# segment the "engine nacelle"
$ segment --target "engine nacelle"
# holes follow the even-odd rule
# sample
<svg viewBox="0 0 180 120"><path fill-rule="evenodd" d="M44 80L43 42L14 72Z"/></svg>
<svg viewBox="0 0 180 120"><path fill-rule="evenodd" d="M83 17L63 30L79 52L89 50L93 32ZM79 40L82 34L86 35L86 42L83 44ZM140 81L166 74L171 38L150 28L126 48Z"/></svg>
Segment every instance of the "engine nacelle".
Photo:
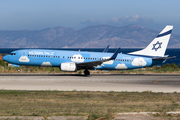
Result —
<svg viewBox="0 0 180 120"><path fill-rule="evenodd" d="M61 63L60 68L61 71L66 71L73 72L77 71L77 67L76 63L72 63L68 62L70 63Z"/></svg>

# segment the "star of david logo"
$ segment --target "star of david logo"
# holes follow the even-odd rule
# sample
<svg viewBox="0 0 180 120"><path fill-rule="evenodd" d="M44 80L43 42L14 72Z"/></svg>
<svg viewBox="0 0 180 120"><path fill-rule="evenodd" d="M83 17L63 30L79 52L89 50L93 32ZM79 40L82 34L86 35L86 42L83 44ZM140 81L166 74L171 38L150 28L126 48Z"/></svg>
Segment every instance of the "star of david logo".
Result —
<svg viewBox="0 0 180 120"><path fill-rule="evenodd" d="M160 47L161 48L162 41L161 44L158 40L157 43L153 44L153 46L152 50L153 50L157 51Z"/></svg>

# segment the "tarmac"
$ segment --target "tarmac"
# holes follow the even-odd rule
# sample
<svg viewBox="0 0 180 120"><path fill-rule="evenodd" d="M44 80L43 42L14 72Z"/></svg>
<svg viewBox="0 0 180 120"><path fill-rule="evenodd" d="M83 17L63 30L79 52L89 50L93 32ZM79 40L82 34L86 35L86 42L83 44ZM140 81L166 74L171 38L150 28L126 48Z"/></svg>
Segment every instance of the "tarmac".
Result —
<svg viewBox="0 0 180 120"><path fill-rule="evenodd" d="M75 91L73 90L80 91L115 91L122 92L120 91L137 92L149 91L156 92L180 92L180 74L93 74L89 76L86 76L78 74L0 74L0 89L3 90L47 90L68 91Z"/></svg>

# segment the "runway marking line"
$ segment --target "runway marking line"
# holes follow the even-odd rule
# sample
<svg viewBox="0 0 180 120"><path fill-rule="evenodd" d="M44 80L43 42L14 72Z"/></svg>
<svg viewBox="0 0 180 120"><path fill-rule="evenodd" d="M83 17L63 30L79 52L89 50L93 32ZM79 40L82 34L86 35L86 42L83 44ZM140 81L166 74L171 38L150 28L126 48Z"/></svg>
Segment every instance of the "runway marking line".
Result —
<svg viewBox="0 0 180 120"><path fill-rule="evenodd" d="M153 81L155 82L153 83L158 85L158 83L156 82L167 80L165 79L162 79L160 80Z"/></svg>

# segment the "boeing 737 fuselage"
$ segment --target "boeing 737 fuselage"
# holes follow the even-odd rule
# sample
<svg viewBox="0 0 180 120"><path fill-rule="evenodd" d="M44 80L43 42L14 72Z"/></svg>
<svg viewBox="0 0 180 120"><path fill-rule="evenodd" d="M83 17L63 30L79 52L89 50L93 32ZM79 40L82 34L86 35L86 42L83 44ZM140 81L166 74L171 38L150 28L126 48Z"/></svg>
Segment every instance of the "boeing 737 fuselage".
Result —
<svg viewBox="0 0 180 120"><path fill-rule="evenodd" d="M115 53L114 54L105 52L91 52L73 51L57 50L35 49L25 49L14 51L7 55L3 57L3 60L13 64L19 65L32 66L53 67L59 67L61 71L75 71L83 69L85 70L83 74L88 75L90 74L88 70L90 69L103 70L120 70L133 69L152 66L155 65L160 64L169 58L166 56L164 56L170 37L173 26L166 26L161 32L145 49L127 54L120 54L120 49L117 49Z"/></svg>

